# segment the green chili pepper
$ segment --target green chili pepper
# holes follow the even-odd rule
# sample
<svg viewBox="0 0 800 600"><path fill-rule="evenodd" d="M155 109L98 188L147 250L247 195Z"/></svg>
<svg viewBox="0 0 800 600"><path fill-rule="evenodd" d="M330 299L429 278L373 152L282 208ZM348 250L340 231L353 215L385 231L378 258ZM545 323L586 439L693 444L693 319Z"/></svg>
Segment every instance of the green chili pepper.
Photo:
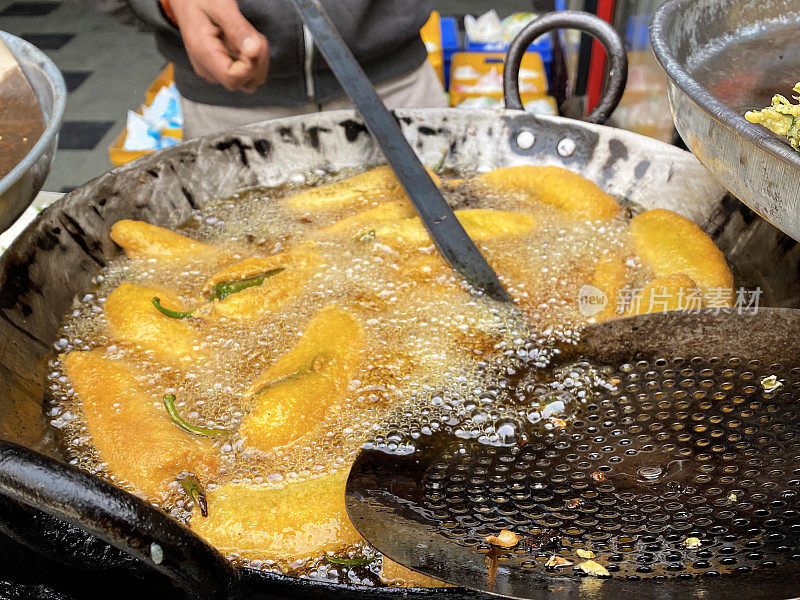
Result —
<svg viewBox="0 0 800 600"><path fill-rule="evenodd" d="M232 294L237 293L251 287L262 285L265 280L285 270L285 267L280 267L258 275L240 280L233 281L221 282L213 286L209 301L219 300L223 300Z"/></svg>
<svg viewBox="0 0 800 600"><path fill-rule="evenodd" d="M312 372L320 372L329 364L332 358L329 354L322 352L314 355L308 365L293 372L279 378L259 388L253 395L253 398L261 394L268 389L278 384L297 379L306 375Z"/></svg>
<svg viewBox="0 0 800 600"><path fill-rule="evenodd" d="M165 316L177 319L183 319L188 317L193 314L194 310L185 312L173 311L166 308L161 305L160 297L155 297L152 299L152 303L158 311L165 315Z"/></svg>
<svg viewBox="0 0 800 600"><path fill-rule="evenodd" d="M355 237L357 242L365 243L375 238L376 236L376 230L370 230Z"/></svg>
<svg viewBox="0 0 800 600"><path fill-rule="evenodd" d="M366 566L375 561L377 557L346 558L342 558L327 556L323 559L330 564L357 567Z"/></svg>
<svg viewBox="0 0 800 600"><path fill-rule="evenodd" d="M795 150L800 150L800 135L798 135L798 119L792 115L792 122L787 134L787 137L790 143Z"/></svg>
<svg viewBox="0 0 800 600"><path fill-rule="evenodd" d="M193 502L199 506L202 517L208 517L208 510L206 497L204 489L198 478L194 474L189 474L179 479L182 488L186 494Z"/></svg>
<svg viewBox="0 0 800 600"><path fill-rule="evenodd" d="M178 413L174 403L176 399L174 394L166 394L163 399L163 403L168 414L173 423L186 432L196 435L208 437L223 437L234 432L226 429L221 429L207 428L193 425L184 420Z"/></svg>
<svg viewBox="0 0 800 600"><path fill-rule="evenodd" d="M442 156L440 161L434 166L432 170L437 174L441 172L444 166L445 161L447 156L447 152L442 152Z"/></svg>

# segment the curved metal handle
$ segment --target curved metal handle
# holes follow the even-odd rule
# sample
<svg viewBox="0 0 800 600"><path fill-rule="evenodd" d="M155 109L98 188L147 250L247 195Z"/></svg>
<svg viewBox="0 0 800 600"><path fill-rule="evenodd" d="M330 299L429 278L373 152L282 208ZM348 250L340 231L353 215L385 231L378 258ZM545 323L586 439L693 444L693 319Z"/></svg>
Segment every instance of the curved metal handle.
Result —
<svg viewBox="0 0 800 600"><path fill-rule="evenodd" d="M510 45L507 55L504 73L504 94L506 107L510 109L524 110L519 89L519 72L523 56L529 46L542 35L554 29L576 29L592 35L605 47L609 60L609 67L603 92L598 104L590 114L583 119L587 122L601 124L605 122L617 106L624 92L628 74L628 61L623 42L618 33L605 21L594 15L579 11L561 11L544 15L525 27Z"/></svg>
<svg viewBox="0 0 800 600"><path fill-rule="evenodd" d="M163 574L192 598L207 600L229 600L239 594L239 574L235 567L216 550L189 529L148 503L94 476L19 445L0 440L0 494L63 520L129 554Z"/></svg>

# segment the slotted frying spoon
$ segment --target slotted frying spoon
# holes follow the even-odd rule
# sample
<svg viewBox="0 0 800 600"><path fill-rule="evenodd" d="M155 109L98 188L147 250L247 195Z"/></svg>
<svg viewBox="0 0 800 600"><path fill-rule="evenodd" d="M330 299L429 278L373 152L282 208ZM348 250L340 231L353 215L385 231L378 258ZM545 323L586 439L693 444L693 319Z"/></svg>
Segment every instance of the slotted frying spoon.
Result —
<svg viewBox="0 0 800 600"><path fill-rule="evenodd" d="M353 465L347 487L347 510L354 524L366 539L388 557L412 569L456 585L517 598L620 598L629 593L637 598L788 598L797 596L800 571L800 321L796 310L765 309L745 314L673 312L611 321L587 328L578 355L620 381L615 388L592 396L563 430L552 433L528 423L525 442L503 448L459 438L447 429L413 440L414 453L402 455L364 449ZM610 579L582 575L577 549L593 551L595 561L610 570ZM492 548L483 539L504 529L512 530L523 538L515 548ZM571 561L574 565L550 570L544 564L553 554Z"/></svg>

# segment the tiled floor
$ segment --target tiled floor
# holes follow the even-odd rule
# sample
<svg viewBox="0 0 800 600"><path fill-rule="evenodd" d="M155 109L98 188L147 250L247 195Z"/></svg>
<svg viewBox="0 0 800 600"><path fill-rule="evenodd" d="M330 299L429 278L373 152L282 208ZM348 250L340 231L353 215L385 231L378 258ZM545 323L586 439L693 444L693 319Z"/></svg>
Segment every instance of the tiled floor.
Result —
<svg viewBox="0 0 800 600"><path fill-rule="evenodd" d="M107 147L124 126L127 110L137 108L143 100L144 92L165 64L156 51L152 36L97 12L90 5L71 0L0 0L0 29L25 38L46 52L63 72L69 93L65 118L59 141L59 148L52 171L43 189L51 191L67 191L110 169ZM526 0L435 0L434 4L441 13L462 16L466 13L480 13L494 7L502 17L514 11L530 10L531 2Z"/></svg>
<svg viewBox="0 0 800 600"><path fill-rule="evenodd" d="M16 2L6 7L0 12L0 16L44 16L55 10L60 4L55 1L27 2L22 1Z"/></svg>
<svg viewBox="0 0 800 600"><path fill-rule="evenodd" d="M127 108L136 108L143 98L144 91L164 65L149 34L118 23L111 18L95 11L91 6L71 0L58 1L50 0L0 0L0 29L25 38L44 50L63 72L69 93L65 118L51 175L45 183L44 190L61 191L73 188L111 168L107 147L123 126Z"/></svg>
<svg viewBox="0 0 800 600"><path fill-rule="evenodd" d="M68 93L74 92L91 74L91 71L62 71L62 75L63 75Z"/></svg>

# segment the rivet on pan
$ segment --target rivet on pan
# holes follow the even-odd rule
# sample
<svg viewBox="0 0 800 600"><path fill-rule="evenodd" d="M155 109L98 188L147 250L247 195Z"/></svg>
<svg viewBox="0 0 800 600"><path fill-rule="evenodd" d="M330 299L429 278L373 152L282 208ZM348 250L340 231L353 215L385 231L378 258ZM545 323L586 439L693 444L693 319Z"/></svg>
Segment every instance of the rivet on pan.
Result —
<svg viewBox="0 0 800 600"><path fill-rule="evenodd" d="M158 565L162 563L164 559L164 553L162 548L158 543L153 542L150 546L150 557L154 564Z"/></svg>
<svg viewBox="0 0 800 600"><path fill-rule="evenodd" d="M519 149L523 150L527 150L531 149L535 145L536 137L532 130L524 129L519 132L516 139L516 143Z"/></svg>
<svg viewBox="0 0 800 600"><path fill-rule="evenodd" d="M563 138L558 144L557 149L558 153L563 157L569 157L573 155L576 149L576 145L575 141L570 138Z"/></svg>
<svg viewBox="0 0 800 600"><path fill-rule="evenodd" d="M660 477L663 473L663 468L656 466L643 466L637 470L637 476L642 479L647 480L654 480Z"/></svg>

